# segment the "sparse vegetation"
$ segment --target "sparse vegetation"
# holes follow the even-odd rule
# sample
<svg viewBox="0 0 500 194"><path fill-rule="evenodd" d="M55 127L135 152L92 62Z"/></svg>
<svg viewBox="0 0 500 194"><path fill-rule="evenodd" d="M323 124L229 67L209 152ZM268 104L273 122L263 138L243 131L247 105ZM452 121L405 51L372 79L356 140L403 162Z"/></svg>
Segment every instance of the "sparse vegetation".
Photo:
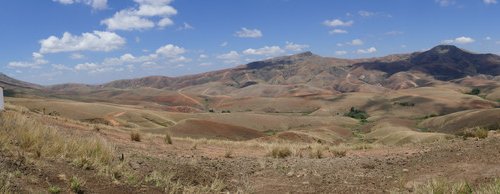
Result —
<svg viewBox="0 0 500 194"><path fill-rule="evenodd" d="M269 155L275 158L284 158L288 157L292 155L292 150L291 152L290 148L281 146L273 147Z"/></svg>
<svg viewBox="0 0 500 194"><path fill-rule="evenodd" d="M490 183L480 185L476 187L471 186L470 184L464 181L455 182L451 182L444 180L432 180L420 185L415 185L414 193L421 194L433 193L440 194L450 193L463 194L473 194L471 193L480 194L487 194L500 193L500 180L496 180Z"/></svg>
<svg viewBox="0 0 500 194"><path fill-rule="evenodd" d="M132 142L133 141L139 142L141 141L141 137L140 133L136 132L131 132L130 137Z"/></svg>
<svg viewBox="0 0 500 194"><path fill-rule="evenodd" d="M331 152L334 157L343 157L347 155L347 149L343 148L334 148L330 149Z"/></svg>
<svg viewBox="0 0 500 194"><path fill-rule="evenodd" d="M397 102L393 103L396 104L400 106L410 107L414 107L415 105L415 103L409 102Z"/></svg>
<svg viewBox="0 0 500 194"><path fill-rule="evenodd" d="M474 88L469 92L466 94L473 95L479 95L481 92L482 91L478 88Z"/></svg>
<svg viewBox="0 0 500 194"><path fill-rule="evenodd" d="M369 116L365 111L357 109L353 107L351 107L350 111L344 114L345 116L350 117L356 119L362 120L366 120Z"/></svg>
<svg viewBox="0 0 500 194"><path fill-rule="evenodd" d="M70 187L71 191L73 191L75 193L79 194L83 193L83 188L81 187L83 187L85 183L81 181L81 180L74 176L70 179Z"/></svg>
<svg viewBox="0 0 500 194"><path fill-rule="evenodd" d="M488 135L489 131L486 129L478 127L474 128L465 129L462 133L459 134L459 135L465 138L467 138L471 137L483 139L488 137Z"/></svg>
<svg viewBox="0 0 500 194"><path fill-rule="evenodd" d="M0 113L0 147L5 147L13 149L19 149L23 151L32 153L38 157L61 158L66 159L78 166L90 166L94 167L101 166L107 166L112 162L114 153L114 148L106 142L100 138L92 138L68 137L61 134L54 128L48 127L36 120L29 118L21 113L10 111ZM15 144L5 144L5 142L18 142ZM84 160L85 165L80 165Z"/></svg>
<svg viewBox="0 0 500 194"><path fill-rule="evenodd" d="M61 188L60 188L56 186L51 186L48 188L48 192L52 194L57 194L61 193Z"/></svg>

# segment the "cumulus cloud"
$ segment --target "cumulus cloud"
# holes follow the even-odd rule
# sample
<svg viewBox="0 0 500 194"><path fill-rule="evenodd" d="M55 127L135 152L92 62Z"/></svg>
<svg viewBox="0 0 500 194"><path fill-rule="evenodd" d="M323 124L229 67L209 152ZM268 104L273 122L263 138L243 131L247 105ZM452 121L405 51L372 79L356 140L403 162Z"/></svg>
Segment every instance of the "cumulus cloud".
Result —
<svg viewBox="0 0 500 194"><path fill-rule="evenodd" d="M343 21L339 19L335 19L333 20L327 20L322 23L326 26L332 27L336 27L343 26L347 27L351 26L355 23L352 21Z"/></svg>
<svg viewBox="0 0 500 194"><path fill-rule="evenodd" d="M334 29L328 32L331 34L347 34L348 32L348 31L340 29Z"/></svg>
<svg viewBox="0 0 500 194"><path fill-rule="evenodd" d="M156 54L164 56L171 58L173 58L185 53L186 51L185 49L175 45L170 44L166 44L168 45L163 46L156 50Z"/></svg>
<svg viewBox="0 0 500 194"><path fill-rule="evenodd" d="M496 4L497 2L497 0L484 0L482 1L486 4Z"/></svg>
<svg viewBox="0 0 500 194"><path fill-rule="evenodd" d="M298 44L291 42L286 42L285 48L286 50L295 51L301 51L307 48L309 48L309 45L303 44Z"/></svg>
<svg viewBox="0 0 500 194"><path fill-rule="evenodd" d="M126 53L118 57L106 58L100 63L91 62L83 63L77 65L72 68L76 71L84 71L90 73L98 73L124 71L126 70L131 71L134 69L135 65L146 67L153 67L158 68L165 67L171 65L193 61L189 58L182 55L188 52L187 50L179 46L171 44L167 44L159 48L152 54L135 56L130 53Z"/></svg>
<svg viewBox="0 0 500 194"><path fill-rule="evenodd" d="M242 38L259 38L263 36L262 32L258 29L248 29L244 27L243 28L235 33L235 36Z"/></svg>
<svg viewBox="0 0 500 194"><path fill-rule="evenodd" d="M176 9L169 5L171 2L171 0L133 0L140 6L137 8L130 8L121 10L116 13L112 17L101 21L101 25L106 25L108 30L141 30L148 29L152 28L156 26L163 28L174 24L170 17L178 13Z"/></svg>
<svg viewBox="0 0 500 194"><path fill-rule="evenodd" d="M237 63L240 63L241 55L236 51L230 51L230 52L222 54L217 56L217 59L223 60L225 64L226 63L231 64Z"/></svg>
<svg viewBox="0 0 500 194"><path fill-rule="evenodd" d="M359 49L355 52L358 54L369 54L377 52L377 49L375 47L371 47L367 49Z"/></svg>
<svg viewBox="0 0 500 194"><path fill-rule="evenodd" d="M37 52L33 52L32 55L32 60L30 61L13 61L8 63L7 66L13 68L40 68L42 64L43 65L49 63L46 59L45 61L43 54Z"/></svg>
<svg viewBox="0 0 500 194"><path fill-rule="evenodd" d="M271 56L275 56L281 54L282 54L285 52L281 47L277 46L267 46L260 48L256 49L250 48L243 51L243 54L250 55L258 55Z"/></svg>
<svg viewBox="0 0 500 194"><path fill-rule="evenodd" d="M475 42L476 41L472 38L463 36L461 37L460 37L453 39L445 40L441 42L444 44L467 44Z"/></svg>
<svg viewBox="0 0 500 194"><path fill-rule="evenodd" d="M61 38L55 36L51 36L48 38L40 41L41 46L40 51L42 53L58 53L62 52L85 51L110 51L118 49L123 47L126 43L125 39L118 35L112 32L95 31L91 33L84 33L80 36L73 35L69 32L65 32Z"/></svg>
<svg viewBox="0 0 500 194"><path fill-rule="evenodd" d="M69 71L73 71L74 69L70 67L66 66L62 64L52 64L52 68L56 70L62 71L63 70Z"/></svg>
<svg viewBox="0 0 500 194"><path fill-rule="evenodd" d="M67 5L77 3L82 3L92 7L94 9L99 10L106 9L107 7L107 0L54 0L52 1Z"/></svg>

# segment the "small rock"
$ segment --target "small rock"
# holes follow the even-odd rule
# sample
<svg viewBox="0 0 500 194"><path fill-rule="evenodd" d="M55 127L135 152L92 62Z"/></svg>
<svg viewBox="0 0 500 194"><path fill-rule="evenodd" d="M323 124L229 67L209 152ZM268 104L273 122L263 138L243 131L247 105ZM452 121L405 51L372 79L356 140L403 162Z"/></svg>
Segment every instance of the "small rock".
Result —
<svg viewBox="0 0 500 194"><path fill-rule="evenodd" d="M409 172L409 170L407 169L403 169L403 172Z"/></svg>

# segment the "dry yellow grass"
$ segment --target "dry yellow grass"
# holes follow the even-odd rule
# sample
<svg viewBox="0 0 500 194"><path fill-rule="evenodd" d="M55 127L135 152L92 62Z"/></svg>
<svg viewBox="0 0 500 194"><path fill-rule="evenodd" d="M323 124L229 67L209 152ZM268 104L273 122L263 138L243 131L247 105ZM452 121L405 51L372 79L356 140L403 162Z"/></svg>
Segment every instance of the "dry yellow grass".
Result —
<svg viewBox="0 0 500 194"><path fill-rule="evenodd" d="M76 165L81 167L104 166L108 165L112 162L114 154L114 147L103 139L97 138L83 138L60 135L55 128L45 126L35 119L31 119L22 113L11 111L7 111L0 114L0 147L5 148L10 148L14 147L27 152L35 154L38 157L64 158L71 161ZM21 107L17 110L23 110Z"/></svg>
<svg viewBox="0 0 500 194"><path fill-rule="evenodd" d="M416 185L414 193L421 194L435 193L438 194L450 193L457 194L465 193L486 194L495 194L500 193L500 180L496 180L490 183L481 185L476 187L474 187L468 183L464 181L454 182L443 180L438 180L434 179L436 180L431 180L424 184Z"/></svg>

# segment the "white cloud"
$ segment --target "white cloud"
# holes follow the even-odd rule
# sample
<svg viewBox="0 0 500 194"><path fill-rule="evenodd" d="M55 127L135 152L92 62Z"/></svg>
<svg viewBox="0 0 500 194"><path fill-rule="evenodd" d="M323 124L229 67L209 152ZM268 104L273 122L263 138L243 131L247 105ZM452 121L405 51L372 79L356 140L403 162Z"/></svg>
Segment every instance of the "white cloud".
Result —
<svg viewBox="0 0 500 194"><path fill-rule="evenodd" d="M496 4L497 2L497 0L484 0L482 1L486 4Z"/></svg>
<svg viewBox="0 0 500 194"><path fill-rule="evenodd" d="M174 58L180 55L185 53L186 51L185 49L175 45L170 44L166 44L168 45L163 46L156 50L156 54L163 56L165 56L169 58Z"/></svg>
<svg viewBox="0 0 500 194"><path fill-rule="evenodd" d="M236 32L235 35L236 36L242 38L259 38L263 36L262 32L258 29L248 29L244 27L240 29L242 30Z"/></svg>
<svg viewBox="0 0 500 194"><path fill-rule="evenodd" d="M309 48L309 45L302 44L298 44L291 42L286 42L285 48L286 50L295 51L302 51L304 49Z"/></svg>
<svg viewBox="0 0 500 194"><path fill-rule="evenodd" d="M266 46L261 48L255 49L250 48L243 51L243 54L250 55L258 55L271 56L275 56L281 54L283 54L285 51L281 48L278 46L274 46L268 47L270 46Z"/></svg>
<svg viewBox="0 0 500 194"><path fill-rule="evenodd" d="M365 43L361 40L359 39L356 39L352 40L353 41L347 43L347 44L355 46L359 46L364 44Z"/></svg>
<svg viewBox="0 0 500 194"><path fill-rule="evenodd" d="M224 61L224 62L229 64L238 63L240 62L241 55L236 51L230 51L230 52L217 56L217 59L220 59Z"/></svg>
<svg viewBox="0 0 500 194"><path fill-rule="evenodd" d="M82 54L78 53L74 53L70 55L70 58L73 59L82 59L86 57Z"/></svg>
<svg viewBox="0 0 500 194"><path fill-rule="evenodd" d="M52 1L67 5L75 3L82 3L92 7L94 9L99 10L106 9L107 7L107 0L54 0Z"/></svg>
<svg viewBox="0 0 500 194"><path fill-rule="evenodd" d="M169 18L165 18L161 19L158 23L158 26L163 28L164 27L173 25L175 23Z"/></svg>
<svg viewBox="0 0 500 194"><path fill-rule="evenodd" d="M435 2L439 4L439 5L444 7L448 6L453 5L456 3L455 0L435 0Z"/></svg>
<svg viewBox="0 0 500 194"><path fill-rule="evenodd" d="M204 59L208 58L208 55L202 54L200 54L199 57L200 59Z"/></svg>
<svg viewBox="0 0 500 194"><path fill-rule="evenodd" d="M181 55L187 53L187 50L179 46L171 44L167 44L157 49L154 54L151 54L136 56L130 53L125 53L119 57L105 58L101 63L97 63L91 62L78 64L74 68L75 71L85 71L89 73L101 73L115 71L133 71L135 65L150 68L161 68L166 66L171 65L193 61L191 59Z"/></svg>
<svg viewBox="0 0 500 194"><path fill-rule="evenodd" d="M334 29L328 32L331 34L347 34L348 32L348 31L340 29Z"/></svg>
<svg viewBox="0 0 500 194"><path fill-rule="evenodd" d="M226 47L228 44L228 42L226 41L220 44L221 47Z"/></svg>
<svg viewBox="0 0 500 194"><path fill-rule="evenodd" d="M148 29L152 28L156 26L162 28L173 25L175 23L169 18L178 13L176 9L169 5L171 2L171 0L133 0L139 4L139 8L132 8L124 9L115 13L112 17L101 21L101 25L106 25L108 30L141 30Z"/></svg>
<svg viewBox="0 0 500 194"><path fill-rule="evenodd" d="M492 38L488 36L489 37L485 37L485 40L489 40L487 41L492 40Z"/></svg>
<svg viewBox="0 0 500 194"><path fill-rule="evenodd" d="M190 30L194 29L194 27L188 23L184 22L182 26L178 27L177 30Z"/></svg>
<svg viewBox="0 0 500 194"><path fill-rule="evenodd" d="M112 32L95 31L92 33L84 33L80 36L75 36L70 33L65 32L61 38L55 36L51 36L48 38L40 41L41 46L40 51L42 53L57 53L62 52L85 51L110 51L118 49L124 46L126 42L124 38Z"/></svg>
<svg viewBox="0 0 500 194"><path fill-rule="evenodd" d="M335 55L342 56L342 55L346 55L347 53L347 51L342 51L344 50L340 51L335 51Z"/></svg>
<svg viewBox="0 0 500 194"><path fill-rule="evenodd" d="M367 49L359 49L355 52L358 54L369 54L377 52L377 49L375 47L371 47Z"/></svg>
<svg viewBox="0 0 500 194"><path fill-rule="evenodd" d="M327 20L322 23L325 25L331 27L335 27L344 26L349 27L347 26L352 26L354 22L352 21L343 21L339 19L336 19L332 20Z"/></svg>
<svg viewBox="0 0 500 194"><path fill-rule="evenodd" d="M132 11L128 10L123 10L113 14L115 15L111 18L106 19L100 22L105 25L106 25L108 30L130 30L147 29L152 28L156 25L155 24L154 22L148 19L135 15Z"/></svg>
<svg viewBox="0 0 500 194"><path fill-rule="evenodd" d="M62 70L73 71L74 69L70 67L60 64L52 64L52 68L56 70L60 70L60 71Z"/></svg>
<svg viewBox="0 0 500 194"><path fill-rule="evenodd" d="M445 44L467 44L475 42L476 41L472 38L463 36L462 37L454 38L456 39L443 40L442 43Z"/></svg>
<svg viewBox="0 0 500 194"><path fill-rule="evenodd" d="M48 61L44 59L44 57L41 53L35 52L33 52L32 55L32 61L16 61L10 62L6 65L9 67L14 68L40 68L40 66L45 64L49 63Z"/></svg>

